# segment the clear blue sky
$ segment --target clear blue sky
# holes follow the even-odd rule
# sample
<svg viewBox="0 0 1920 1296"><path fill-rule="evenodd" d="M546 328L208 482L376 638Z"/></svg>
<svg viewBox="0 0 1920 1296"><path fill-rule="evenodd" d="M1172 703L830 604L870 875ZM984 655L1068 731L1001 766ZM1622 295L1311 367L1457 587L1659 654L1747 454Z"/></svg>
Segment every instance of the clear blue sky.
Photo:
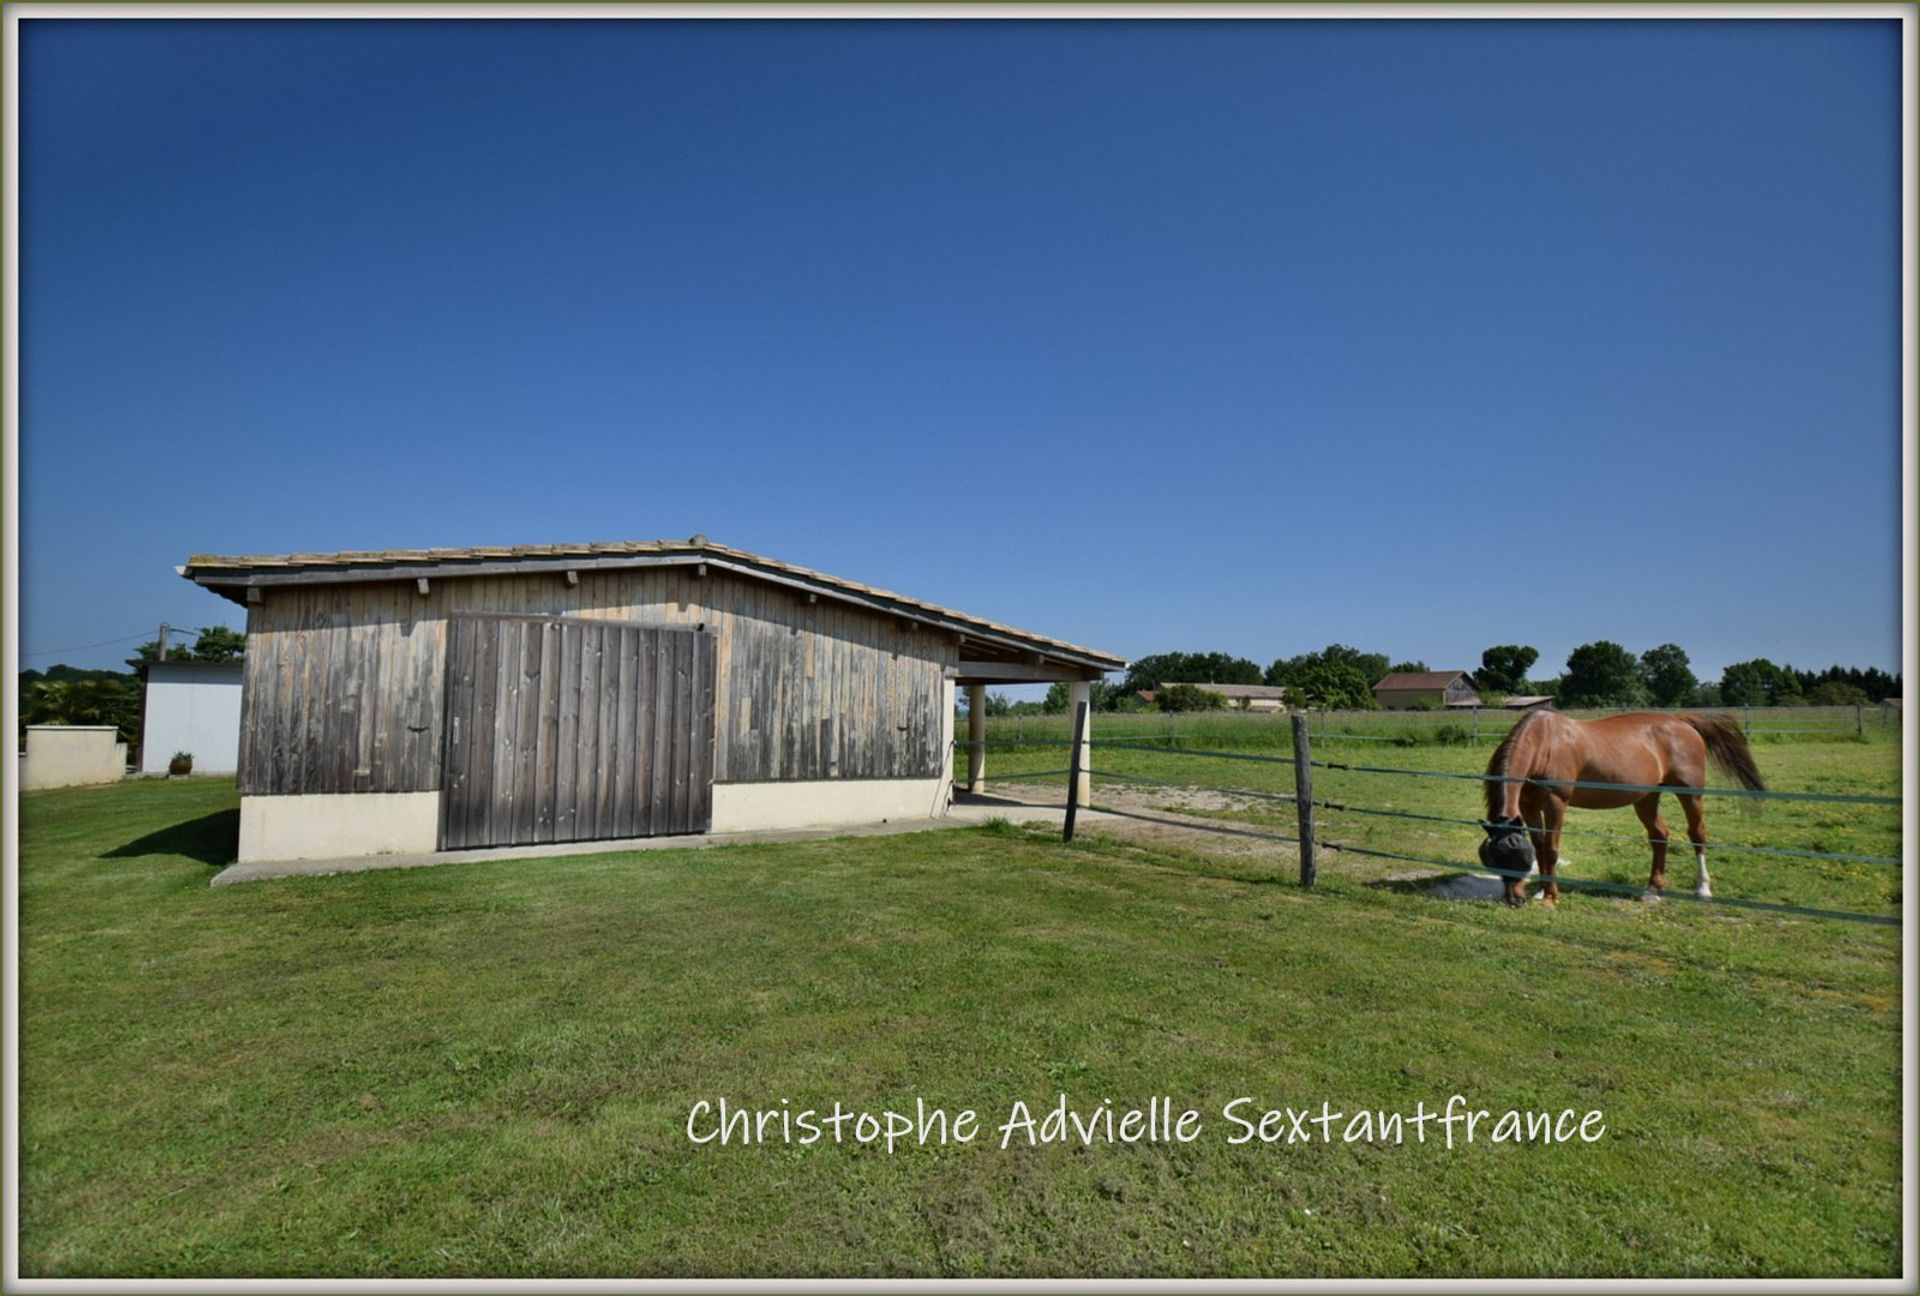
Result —
<svg viewBox="0 0 1920 1296"><path fill-rule="evenodd" d="M395 22L23 22L23 665L116 663L132 644L37 655L173 623L241 622L241 612L172 573L189 554L682 537L693 533L1125 654L1220 649L1267 661L1334 642L1468 668L1489 643L1533 643L1547 674L1584 640L1683 645L1704 678L1745 657L1899 666L1899 47L1893 22Z"/></svg>

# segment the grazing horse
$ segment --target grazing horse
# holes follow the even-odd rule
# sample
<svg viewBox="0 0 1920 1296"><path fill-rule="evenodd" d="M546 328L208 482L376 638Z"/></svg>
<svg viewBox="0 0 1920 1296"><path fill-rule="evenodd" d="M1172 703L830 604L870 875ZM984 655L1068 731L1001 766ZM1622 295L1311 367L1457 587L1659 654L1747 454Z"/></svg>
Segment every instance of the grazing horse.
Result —
<svg viewBox="0 0 1920 1296"><path fill-rule="evenodd" d="M1693 714L1625 714L1578 722L1556 711L1536 711L1522 717L1496 749L1485 772L1491 777L1680 788L1704 788L1709 757L1744 788L1762 791L1763 781L1738 725L1731 717ZM1485 785L1487 842L1481 844L1481 860L1487 867L1525 874L1537 861L1546 905L1556 905L1560 834L1567 809L1633 806L1652 843L1651 892L1657 895L1666 889L1667 826L1659 812L1660 791L1547 785L1490 778ZM1674 793L1685 814L1697 864L1695 893L1703 899L1711 896L1701 795ZM1505 900L1516 905L1527 901L1525 877L1505 877Z"/></svg>

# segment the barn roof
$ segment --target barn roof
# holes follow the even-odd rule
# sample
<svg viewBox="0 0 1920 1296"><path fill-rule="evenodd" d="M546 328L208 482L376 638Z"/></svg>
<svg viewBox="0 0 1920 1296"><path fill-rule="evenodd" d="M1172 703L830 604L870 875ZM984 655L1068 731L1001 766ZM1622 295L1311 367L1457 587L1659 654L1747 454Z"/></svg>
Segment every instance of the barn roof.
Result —
<svg viewBox="0 0 1920 1296"><path fill-rule="evenodd" d="M1125 669L1126 658L1012 627L925 601L719 544L698 536L681 542L672 540L230 556L199 554L176 570L184 577L238 603L247 604L249 588L296 584L319 585L384 580L440 579L549 571L700 565L807 590L876 611L912 617L988 643L1033 650L1050 657L1101 670Z"/></svg>
<svg viewBox="0 0 1920 1296"><path fill-rule="evenodd" d="M1445 689L1456 680L1468 674L1464 671L1399 672L1387 675L1372 687L1376 691L1421 690Z"/></svg>

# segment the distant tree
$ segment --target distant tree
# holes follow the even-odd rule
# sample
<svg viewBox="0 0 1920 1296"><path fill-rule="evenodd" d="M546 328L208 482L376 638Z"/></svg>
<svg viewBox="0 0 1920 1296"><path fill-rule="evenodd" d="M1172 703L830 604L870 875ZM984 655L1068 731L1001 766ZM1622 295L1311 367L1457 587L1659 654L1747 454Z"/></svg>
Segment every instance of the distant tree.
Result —
<svg viewBox="0 0 1920 1296"><path fill-rule="evenodd" d="M120 732L120 737L131 746L138 744L141 694L137 679L130 675L112 675L101 679L56 680L43 679L32 685L21 698L21 724L88 725L114 725Z"/></svg>
<svg viewBox="0 0 1920 1296"><path fill-rule="evenodd" d="M196 659L206 661L221 662L236 660L245 653L245 634L222 625L200 628L193 647Z"/></svg>
<svg viewBox="0 0 1920 1296"><path fill-rule="evenodd" d="M1300 654L1290 658L1278 659L1268 667L1261 682L1278 687L1294 687L1303 674L1324 663L1342 663L1354 667L1365 680L1368 688L1390 673L1390 660L1385 654L1361 652L1353 647L1336 643L1316 652Z"/></svg>
<svg viewBox="0 0 1920 1296"><path fill-rule="evenodd" d="M1257 664L1249 660L1218 652L1196 653L1172 652L1149 655L1132 663L1121 687L1124 691L1153 690L1171 683L1217 683L1258 684L1263 676Z"/></svg>
<svg viewBox="0 0 1920 1296"><path fill-rule="evenodd" d="M1476 685L1482 690L1509 694L1519 692L1527 687L1526 674L1538 658L1538 651L1529 645L1499 645L1483 650L1481 668L1475 675Z"/></svg>
<svg viewBox="0 0 1920 1296"><path fill-rule="evenodd" d="M192 643L184 642L184 637L170 642L167 656L169 660L184 661L193 660L219 662L234 660L242 656L245 648L245 634L222 625L205 627L191 633ZM159 660L159 645L157 639L142 643L135 652L139 660L150 662Z"/></svg>
<svg viewBox="0 0 1920 1296"><path fill-rule="evenodd" d="M1866 691L1858 686L1837 680L1830 680L1817 684L1805 694L1808 704L1816 706L1839 706L1862 705L1870 701Z"/></svg>
<svg viewBox="0 0 1920 1296"><path fill-rule="evenodd" d="M167 661L188 661L196 659L192 646L186 643L175 641L168 645ZM137 659L144 662L152 662L160 660L158 639L143 642L134 652Z"/></svg>
<svg viewBox="0 0 1920 1296"><path fill-rule="evenodd" d="M1648 699L1655 705L1665 707L1683 706L1692 702L1699 683L1690 668L1688 656L1678 645L1668 643L1648 650L1640 656L1640 677Z"/></svg>
<svg viewBox="0 0 1920 1296"><path fill-rule="evenodd" d="M1798 681L1791 672L1763 657L1727 666L1720 681L1721 704L1731 706L1764 706L1793 705L1801 700Z"/></svg>
<svg viewBox="0 0 1920 1296"><path fill-rule="evenodd" d="M1430 668L1424 661L1414 660L1397 663L1389 668L1388 674L1405 673L1428 673ZM1379 681L1371 681L1375 684Z"/></svg>
<svg viewBox="0 0 1920 1296"><path fill-rule="evenodd" d="M1177 683L1157 690L1154 702L1162 712L1191 712L1220 710L1225 708L1226 700L1222 695L1187 683Z"/></svg>
<svg viewBox="0 0 1920 1296"><path fill-rule="evenodd" d="M1347 660L1323 658L1309 663L1296 672L1287 685L1289 702L1296 706L1329 709L1373 709L1378 705L1371 691L1371 684L1360 667Z"/></svg>
<svg viewBox="0 0 1920 1296"><path fill-rule="evenodd" d="M1012 709L1012 705L1009 699L1004 693L993 691L986 695L984 710L987 717L1002 716L1010 714Z"/></svg>
<svg viewBox="0 0 1920 1296"><path fill-rule="evenodd" d="M1627 649L1611 641L1601 640L1579 646L1570 655L1562 678L1559 699L1562 705L1576 707L1631 706L1644 700L1644 688L1640 676L1639 662Z"/></svg>
<svg viewBox="0 0 1920 1296"><path fill-rule="evenodd" d="M1089 686L1089 709L1094 712L1119 710L1124 699L1131 696L1122 687L1102 681L1092 681ZM1066 682L1054 682L1049 688L1043 706L1047 714L1062 714L1070 711L1071 685Z"/></svg>
<svg viewBox="0 0 1920 1296"><path fill-rule="evenodd" d="M1900 676L1889 675L1875 667L1861 669L1834 665L1816 674L1811 671L1794 671L1801 692L1810 698L1820 686L1828 684L1844 684L1860 690L1870 702L1878 702L1890 697L1900 696L1902 692Z"/></svg>

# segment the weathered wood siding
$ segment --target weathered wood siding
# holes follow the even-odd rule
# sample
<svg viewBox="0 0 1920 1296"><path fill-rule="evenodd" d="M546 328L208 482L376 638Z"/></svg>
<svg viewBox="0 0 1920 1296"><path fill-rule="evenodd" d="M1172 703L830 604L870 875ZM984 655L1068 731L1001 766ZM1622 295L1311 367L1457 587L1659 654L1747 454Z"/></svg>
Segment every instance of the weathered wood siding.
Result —
<svg viewBox="0 0 1920 1296"><path fill-rule="evenodd" d="M407 586L383 585L283 588L249 609L239 753L239 791L246 795L426 791L439 787L445 619Z"/></svg>
<svg viewBox="0 0 1920 1296"><path fill-rule="evenodd" d="M650 628L582 618L456 616L449 628L447 730L441 806L441 848L614 839L708 831L712 818L712 764L715 692L713 636L696 630Z"/></svg>
<svg viewBox="0 0 1920 1296"><path fill-rule="evenodd" d="M454 613L536 613L710 630L716 654L714 781L726 782L939 776L944 769L945 669L957 660L956 643L947 633L827 600L808 603L806 593L721 572L699 577L691 568L580 571L578 585L568 586L561 574L437 580L422 597L411 582L273 588L250 611L240 762L243 794L435 790L441 787L447 620Z"/></svg>

